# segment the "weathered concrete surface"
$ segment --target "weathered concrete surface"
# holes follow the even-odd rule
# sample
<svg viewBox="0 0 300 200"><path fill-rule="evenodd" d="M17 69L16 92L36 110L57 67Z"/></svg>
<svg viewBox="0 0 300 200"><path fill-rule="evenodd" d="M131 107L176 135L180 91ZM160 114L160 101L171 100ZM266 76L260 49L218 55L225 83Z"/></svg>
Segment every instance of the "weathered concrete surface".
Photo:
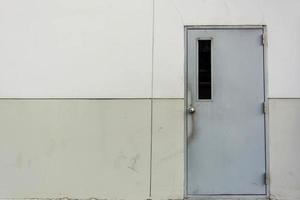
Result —
<svg viewBox="0 0 300 200"><path fill-rule="evenodd" d="M139 200L146 199L149 193L151 110L150 100L0 100L0 198L57 198L61 197L78 198L121 199Z"/></svg>
<svg viewBox="0 0 300 200"><path fill-rule="evenodd" d="M149 196L150 180L151 104L151 100L0 100L0 198L61 198L65 197L86 199L92 197L100 199L145 199ZM183 141L184 136L183 123L183 100L178 98L173 100L153 100L152 171L151 199L180 199L183 195L184 160ZM270 163L271 199L296 200L300 198L299 176L300 166L297 152L300 152L299 138L300 104L300 99L271 99L269 104L270 146Z"/></svg>
<svg viewBox="0 0 300 200"><path fill-rule="evenodd" d="M152 150L152 199L183 199L184 167L184 99L175 99L173 100L154 100L153 105L153 127Z"/></svg>
<svg viewBox="0 0 300 200"><path fill-rule="evenodd" d="M271 196L273 199L294 200L300 199L300 99L271 99L269 107L270 125L270 131L269 135L270 141L270 182Z"/></svg>

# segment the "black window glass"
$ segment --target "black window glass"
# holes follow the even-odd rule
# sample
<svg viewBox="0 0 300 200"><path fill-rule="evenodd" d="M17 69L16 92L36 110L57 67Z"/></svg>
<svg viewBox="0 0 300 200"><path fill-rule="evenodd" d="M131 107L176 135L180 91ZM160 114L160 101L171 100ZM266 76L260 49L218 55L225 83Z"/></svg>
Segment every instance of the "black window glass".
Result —
<svg viewBox="0 0 300 200"><path fill-rule="evenodd" d="M198 99L203 100L207 99L211 99L211 93L212 87L211 80L211 40L198 40Z"/></svg>

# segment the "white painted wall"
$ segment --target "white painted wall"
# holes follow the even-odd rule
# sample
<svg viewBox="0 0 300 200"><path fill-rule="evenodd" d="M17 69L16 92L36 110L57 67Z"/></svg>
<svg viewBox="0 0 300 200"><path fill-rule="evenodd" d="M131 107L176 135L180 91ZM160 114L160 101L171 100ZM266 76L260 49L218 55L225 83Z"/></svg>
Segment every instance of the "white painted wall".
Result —
<svg viewBox="0 0 300 200"><path fill-rule="evenodd" d="M91 97L146 98L151 97L152 55L152 41L153 9L152 0L87 0L52 0L45 1L29 0L25 1L17 0L0 0L0 97ZM268 39L269 97L300 97L300 78L299 55L300 49L300 30L299 26L300 14L300 2L296 0L281 1L277 0L185 0L156 0L155 4L154 33L154 41L153 96L160 98L182 98L184 81L184 25L229 25L266 24L268 28Z"/></svg>
<svg viewBox="0 0 300 200"><path fill-rule="evenodd" d="M146 0L86 0L48 0L44 1L32 0L0 0L0 97L127 97L149 97L151 93L152 12L152 0Z"/></svg>

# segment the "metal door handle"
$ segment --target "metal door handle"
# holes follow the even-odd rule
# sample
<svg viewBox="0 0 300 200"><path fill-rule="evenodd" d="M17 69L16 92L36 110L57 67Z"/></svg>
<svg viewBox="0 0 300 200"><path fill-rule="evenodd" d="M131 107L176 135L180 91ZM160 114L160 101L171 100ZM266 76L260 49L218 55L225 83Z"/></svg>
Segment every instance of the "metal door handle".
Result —
<svg viewBox="0 0 300 200"><path fill-rule="evenodd" d="M191 114L195 113L195 111L196 111L194 107L192 107L192 106L188 108L188 112Z"/></svg>

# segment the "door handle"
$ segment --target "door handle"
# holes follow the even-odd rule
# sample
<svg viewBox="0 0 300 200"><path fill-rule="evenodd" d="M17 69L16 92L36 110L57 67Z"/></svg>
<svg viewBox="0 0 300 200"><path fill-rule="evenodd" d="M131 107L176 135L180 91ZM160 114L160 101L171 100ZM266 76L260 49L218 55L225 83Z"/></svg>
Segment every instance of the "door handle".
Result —
<svg viewBox="0 0 300 200"><path fill-rule="evenodd" d="M195 113L195 111L196 111L194 107L190 106L188 109L188 112L191 114Z"/></svg>

